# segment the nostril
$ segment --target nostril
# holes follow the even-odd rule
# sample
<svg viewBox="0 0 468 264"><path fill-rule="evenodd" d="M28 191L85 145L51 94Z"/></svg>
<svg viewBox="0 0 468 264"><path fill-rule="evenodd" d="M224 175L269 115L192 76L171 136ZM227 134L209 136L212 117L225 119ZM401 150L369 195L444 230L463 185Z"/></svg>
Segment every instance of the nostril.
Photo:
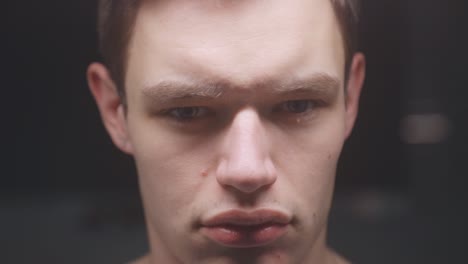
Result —
<svg viewBox="0 0 468 264"><path fill-rule="evenodd" d="M255 183L257 182L249 181L244 181L246 182L241 182L237 187L236 185L236 189L244 193L251 194L249 193L253 193L262 188L266 186L262 184L262 185Z"/></svg>

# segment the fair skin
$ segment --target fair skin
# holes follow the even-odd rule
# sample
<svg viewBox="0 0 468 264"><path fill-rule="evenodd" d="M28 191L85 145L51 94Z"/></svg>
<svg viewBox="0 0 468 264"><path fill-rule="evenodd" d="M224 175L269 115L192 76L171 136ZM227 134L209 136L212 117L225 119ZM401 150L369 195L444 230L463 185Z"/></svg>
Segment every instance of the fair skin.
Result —
<svg viewBox="0 0 468 264"><path fill-rule="evenodd" d="M203 1L182 0L178 1L145 1L140 8L130 43L125 85L126 89L126 108L118 94L114 83L103 65L94 62L88 69L88 80L105 125L115 145L135 158L144 206L150 243L150 253L138 263L325 263L347 263L326 246L326 231L337 163L344 141L350 134L355 121L365 69L364 57L359 53L354 56L348 81L344 80L344 48L338 24L329 0L264 1L260 0L240 1L221 0Z"/></svg>

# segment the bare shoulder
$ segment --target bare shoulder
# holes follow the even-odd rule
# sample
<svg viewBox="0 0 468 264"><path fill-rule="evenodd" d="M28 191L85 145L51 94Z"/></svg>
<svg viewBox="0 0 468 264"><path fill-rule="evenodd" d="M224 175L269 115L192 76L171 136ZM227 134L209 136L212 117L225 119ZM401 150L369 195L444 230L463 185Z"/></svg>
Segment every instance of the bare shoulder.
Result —
<svg viewBox="0 0 468 264"><path fill-rule="evenodd" d="M351 262L346 259L342 256L336 252L332 250L330 250L330 257L328 263L333 264L351 264Z"/></svg>
<svg viewBox="0 0 468 264"><path fill-rule="evenodd" d="M338 255L336 255L335 262L333 263L340 264L351 264L351 262L350 262L344 258Z"/></svg>

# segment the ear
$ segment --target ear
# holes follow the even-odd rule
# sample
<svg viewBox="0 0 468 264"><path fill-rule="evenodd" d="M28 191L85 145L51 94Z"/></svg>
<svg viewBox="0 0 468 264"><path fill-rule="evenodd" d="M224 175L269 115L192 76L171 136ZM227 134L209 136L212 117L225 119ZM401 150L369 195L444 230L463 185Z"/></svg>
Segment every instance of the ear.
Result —
<svg viewBox="0 0 468 264"><path fill-rule="evenodd" d="M119 149L128 154L132 154L133 151L127 127L127 122L124 108L122 100L118 92L115 84L111 78L109 73L105 66L99 63L93 63L88 67L87 76L88 84L99 109L102 120L106 129L110 135L113 142Z"/></svg>
<svg viewBox="0 0 468 264"><path fill-rule="evenodd" d="M350 69L349 76L346 89L346 127L346 139L350 136L355 123L357 117L361 92L365 77L366 67L366 63L364 55L361 53L356 53L353 57Z"/></svg>

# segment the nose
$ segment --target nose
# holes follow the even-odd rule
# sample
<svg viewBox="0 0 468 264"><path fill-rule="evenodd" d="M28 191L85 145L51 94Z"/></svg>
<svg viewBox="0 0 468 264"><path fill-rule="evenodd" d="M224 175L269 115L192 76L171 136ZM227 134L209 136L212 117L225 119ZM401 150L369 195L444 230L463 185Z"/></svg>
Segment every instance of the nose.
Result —
<svg viewBox="0 0 468 264"><path fill-rule="evenodd" d="M216 177L219 184L231 187L243 193L253 193L263 187L272 185L277 180L277 173L273 162L270 155L271 143L266 136L266 130L258 113L255 109L247 108L236 113L223 139L223 143L220 160L216 172Z"/></svg>

